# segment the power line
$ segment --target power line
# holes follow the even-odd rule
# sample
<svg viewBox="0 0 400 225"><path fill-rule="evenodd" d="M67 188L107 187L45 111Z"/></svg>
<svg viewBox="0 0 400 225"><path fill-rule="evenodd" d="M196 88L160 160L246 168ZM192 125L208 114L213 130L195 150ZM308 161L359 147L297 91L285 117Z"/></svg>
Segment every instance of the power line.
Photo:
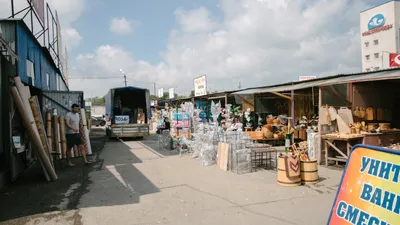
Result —
<svg viewBox="0 0 400 225"><path fill-rule="evenodd" d="M111 79L120 78L118 77L76 77L72 76L74 77L69 77L69 79L82 79L80 80L89 79Z"/></svg>

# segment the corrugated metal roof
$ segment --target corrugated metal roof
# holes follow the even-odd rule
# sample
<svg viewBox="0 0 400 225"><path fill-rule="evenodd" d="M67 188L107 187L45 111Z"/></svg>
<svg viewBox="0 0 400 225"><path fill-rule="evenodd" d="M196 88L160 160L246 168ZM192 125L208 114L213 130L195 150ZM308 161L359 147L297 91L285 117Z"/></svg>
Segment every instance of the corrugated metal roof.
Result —
<svg viewBox="0 0 400 225"><path fill-rule="evenodd" d="M258 88L253 88L240 91L231 94L238 95L254 94L261 93L274 92L278 92L296 90L304 89L314 87L324 86L343 83L356 82L374 81L379 80L383 80L400 79L400 68L393 68L389 69L371 72L359 73L341 74L330 76L323 77L311 80L303 81L299 81L274 85Z"/></svg>

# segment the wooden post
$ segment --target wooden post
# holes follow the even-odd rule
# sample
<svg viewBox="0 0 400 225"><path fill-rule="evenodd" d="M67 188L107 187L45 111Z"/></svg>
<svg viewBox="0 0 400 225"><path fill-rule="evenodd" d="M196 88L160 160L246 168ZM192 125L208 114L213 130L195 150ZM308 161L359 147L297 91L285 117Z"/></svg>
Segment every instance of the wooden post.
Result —
<svg viewBox="0 0 400 225"><path fill-rule="evenodd" d="M295 109L294 94L294 90L292 90L291 93L291 99L292 97L291 102L291 117L293 118L292 123L294 123L295 115ZM292 124L293 126L295 125L293 124Z"/></svg>
<svg viewBox="0 0 400 225"><path fill-rule="evenodd" d="M351 106L352 111L353 111L353 101L354 103L353 98L354 93L353 88L353 83L349 83L349 87L348 85L349 91L348 89L349 93L349 102L350 102L352 103Z"/></svg>
<svg viewBox="0 0 400 225"><path fill-rule="evenodd" d="M321 126L321 124L322 123L318 122L318 152L318 156L317 161L318 159L318 164L321 164L322 148ZM322 106L322 87L319 87L319 95L318 112L318 116L319 114L319 110Z"/></svg>
<svg viewBox="0 0 400 225"><path fill-rule="evenodd" d="M225 98L225 108L228 103L228 95L226 93Z"/></svg>
<svg viewBox="0 0 400 225"><path fill-rule="evenodd" d="M294 94L294 90L291 90L291 116L289 116L293 118L292 119L291 121L289 119L288 124L291 122L292 124L292 128L293 127L296 125L294 124L295 118L295 109ZM294 135L292 135L292 143L294 143ZM288 131L290 134L290 127L289 125Z"/></svg>

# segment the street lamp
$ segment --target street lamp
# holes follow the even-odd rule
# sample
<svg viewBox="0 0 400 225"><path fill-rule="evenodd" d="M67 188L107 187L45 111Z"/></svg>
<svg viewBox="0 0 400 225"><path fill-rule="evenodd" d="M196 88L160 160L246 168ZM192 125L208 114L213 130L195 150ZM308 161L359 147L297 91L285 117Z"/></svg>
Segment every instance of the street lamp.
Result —
<svg viewBox="0 0 400 225"><path fill-rule="evenodd" d="M127 81L125 72L121 69L120 70L123 75L124 75L124 79L125 87L127 87Z"/></svg>

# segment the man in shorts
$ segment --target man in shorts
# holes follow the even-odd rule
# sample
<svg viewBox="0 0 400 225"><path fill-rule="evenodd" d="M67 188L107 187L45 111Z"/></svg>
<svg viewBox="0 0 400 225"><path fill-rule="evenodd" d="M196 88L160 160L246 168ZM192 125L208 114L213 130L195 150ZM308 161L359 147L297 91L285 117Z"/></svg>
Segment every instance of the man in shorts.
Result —
<svg viewBox="0 0 400 225"><path fill-rule="evenodd" d="M83 150L81 135L79 131L79 126L80 116L78 112L79 112L79 107L76 103L71 106L71 112L68 112L65 117L66 131L67 146L67 150L66 154L69 167L70 166L75 166L71 161L71 152L74 146L77 146L81 153L84 160L85 165L91 164L91 162L87 160L86 156L86 152L84 151Z"/></svg>

